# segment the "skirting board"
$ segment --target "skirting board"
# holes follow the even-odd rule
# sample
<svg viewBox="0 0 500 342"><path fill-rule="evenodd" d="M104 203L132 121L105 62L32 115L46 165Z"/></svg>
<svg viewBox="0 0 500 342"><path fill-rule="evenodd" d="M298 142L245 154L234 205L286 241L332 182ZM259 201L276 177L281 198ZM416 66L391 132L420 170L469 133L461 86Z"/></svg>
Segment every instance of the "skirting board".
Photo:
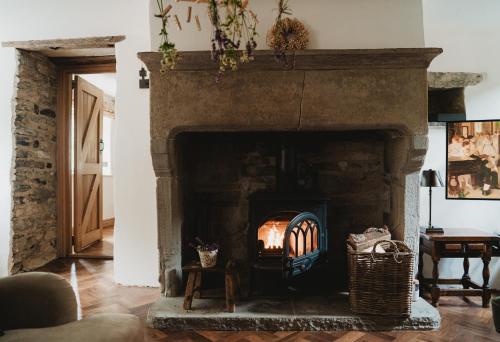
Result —
<svg viewBox="0 0 500 342"><path fill-rule="evenodd" d="M114 227L115 220L114 216L113 218L103 219L102 224L103 228L110 228Z"/></svg>

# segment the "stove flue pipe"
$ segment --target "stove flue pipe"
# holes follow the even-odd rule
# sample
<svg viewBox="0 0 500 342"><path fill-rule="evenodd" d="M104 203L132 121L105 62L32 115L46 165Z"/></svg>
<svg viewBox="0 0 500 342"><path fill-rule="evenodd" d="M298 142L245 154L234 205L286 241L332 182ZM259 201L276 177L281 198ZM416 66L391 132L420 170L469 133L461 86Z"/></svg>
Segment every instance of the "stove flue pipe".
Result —
<svg viewBox="0 0 500 342"><path fill-rule="evenodd" d="M280 150L277 159L277 192L294 192L297 187L297 174L296 151L295 145L286 138L283 138L280 146Z"/></svg>

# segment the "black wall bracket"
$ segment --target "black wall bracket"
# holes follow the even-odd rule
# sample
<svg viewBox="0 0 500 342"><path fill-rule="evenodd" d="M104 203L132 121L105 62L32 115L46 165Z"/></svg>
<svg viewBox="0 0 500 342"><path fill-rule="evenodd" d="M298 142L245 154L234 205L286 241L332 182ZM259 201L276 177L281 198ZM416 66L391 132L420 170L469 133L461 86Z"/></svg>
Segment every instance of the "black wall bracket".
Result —
<svg viewBox="0 0 500 342"><path fill-rule="evenodd" d="M139 81L139 88L142 89L149 89L149 82L150 80L146 78L147 76L147 72L145 68L143 66L139 71L139 76L141 77Z"/></svg>

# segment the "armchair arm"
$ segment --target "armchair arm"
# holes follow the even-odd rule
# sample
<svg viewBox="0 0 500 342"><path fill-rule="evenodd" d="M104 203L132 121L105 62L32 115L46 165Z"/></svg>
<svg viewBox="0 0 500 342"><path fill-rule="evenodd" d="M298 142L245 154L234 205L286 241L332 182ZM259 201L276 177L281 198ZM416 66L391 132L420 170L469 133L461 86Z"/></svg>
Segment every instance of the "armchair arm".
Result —
<svg viewBox="0 0 500 342"><path fill-rule="evenodd" d="M24 328L39 328L60 325L77 320L77 304L75 295L71 286L63 277L51 273L37 272L29 272L3 278L0 278L0 330L8 330Z"/></svg>

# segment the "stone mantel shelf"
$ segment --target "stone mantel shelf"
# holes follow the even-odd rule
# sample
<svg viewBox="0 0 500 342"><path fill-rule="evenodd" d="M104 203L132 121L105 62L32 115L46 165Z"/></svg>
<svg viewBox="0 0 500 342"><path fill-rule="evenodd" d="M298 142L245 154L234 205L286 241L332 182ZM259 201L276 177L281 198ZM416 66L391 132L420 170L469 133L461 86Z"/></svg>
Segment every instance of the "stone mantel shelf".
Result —
<svg viewBox="0 0 500 342"><path fill-rule="evenodd" d="M255 52L255 60L240 67L241 70L329 70L362 69L367 68L374 69L397 68L427 68L432 60L444 50L440 48L392 48L390 49L342 49L324 50L316 49L296 51L287 53L288 62L286 65L275 60L274 52L270 50L259 50ZM179 53L180 59L173 71L188 71L217 70L218 66L211 59L211 51L184 51ZM158 71L160 67L161 52L139 52L138 56L147 66L150 71Z"/></svg>

